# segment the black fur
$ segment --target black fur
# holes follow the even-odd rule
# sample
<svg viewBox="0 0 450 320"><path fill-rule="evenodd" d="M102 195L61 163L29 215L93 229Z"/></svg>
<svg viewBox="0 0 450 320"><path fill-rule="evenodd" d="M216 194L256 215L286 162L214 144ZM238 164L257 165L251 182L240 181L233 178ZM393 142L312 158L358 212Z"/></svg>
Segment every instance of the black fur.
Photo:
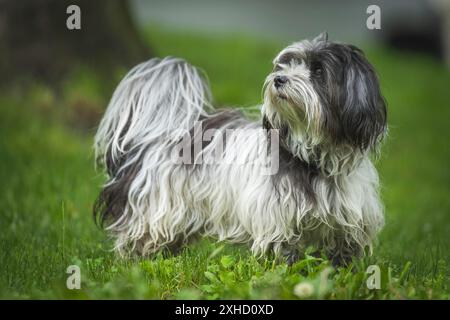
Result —
<svg viewBox="0 0 450 320"><path fill-rule="evenodd" d="M141 165L141 159L139 159L128 166L119 171L119 170L125 161L125 156L118 162L113 162L109 151L106 161L106 168L109 177L115 177L114 183L110 183L112 179L110 178L107 185L101 191L93 206L94 220L101 226L114 222L123 214L128 202L128 192L131 184L139 170ZM134 156L133 152L127 156Z"/></svg>
<svg viewBox="0 0 450 320"><path fill-rule="evenodd" d="M279 149L279 168L277 173L271 177L275 186L280 183L281 178L286 177L291 180L291 183L297 187L298 193L293 195L297 203L299 203L304 200L300 195L304 196L311 202L316 202L313 186L314 178L316 178L321 170L313 163L308 163L298 157L292 155L292 153L282 144L287 134L287 128L282 128L278 130L280 142ZM267 130L268 141L270 144L270 137L272 126L266 117L263 116L262 127Z"/></svg>
<svg viewBox="0 0 450 320"><path fill-rule="evenodd" d="M213 139L222 139L223 144L223 148L225 148L227 143L226 138L225 132L221 132L221 136L212 136L209 141L202 138L207 130L218 130L226 126L227 129L238 129L242 125L249 122L248 121L240 110L225 109L217 111L217 112L206 117L204 116L200 117L199 121L201 124L201 130L195 130L195 128L192 128L189 133L190 153L191 158L189 164L194 164L195 160L198 155L197 153L202 151L210 144ZM196 151L194 145L196 141L201 141L202 144L200 149Z"/></svg>
<svg viewBox="0 0 450 320"><path fill-rule="evenodd" d="M373 148L385 133L387 118L385 100L382 96L378 79L374 69L365 57L363 52L355 46L336 43L321 42L315 50L308 52L307 59L308 66L311 72L311 80L322 101L324 118L322 122L325 131L334 144L348 144L362 150Z"/></svg>

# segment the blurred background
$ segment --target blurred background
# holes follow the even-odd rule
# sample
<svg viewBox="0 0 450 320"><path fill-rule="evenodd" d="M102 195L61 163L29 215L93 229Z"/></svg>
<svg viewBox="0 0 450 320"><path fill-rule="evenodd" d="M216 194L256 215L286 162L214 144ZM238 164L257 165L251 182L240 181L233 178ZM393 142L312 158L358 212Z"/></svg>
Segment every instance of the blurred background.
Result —
<svg viewBox="0 0 450 320"><path fill-rule="evenodd" d="M230 33L244 33L266 39L281 39L288 42L316 36L321 30L328 31L336 39L357 44L383 43L392 47L427 52L450 63L449 35L450 29L449 21L450 17L449 1L445 0L345 0L341 1L325 0L320 1L304 0L248 0L244 1L234 0L223 2L203 0L195 0L183 2L171 0L167 1L161 0L152 1L136 0L130 4L140 26L144 26L150 22L181 30L187 29L214 35ZM374 31L364 27L368 17L367 8L371 5L377 5L381 8L382 28Z"/></svg>
<svg viewBox="0 0 450 320"><path fill-rule="evenodd" d="M82 260L105 253L104 234L93 225L90 208L105 178L93 169L92 138L99 120L117 83L133 65L152 57L171 55L182 57L205 71L209 78L216 106L253 106L261 103L261 88L274 56L287 44L328 31L330 40L354 43L363 49L379 74L381 85L389 106L390 133L377 165L380 171L387 222L375 252L376 261L387 261L400 271L408 261L412 262L408 274L420 285L434 288L430 296L448 293L450 226L450 151L448 146L450 110L450 0L321 0L234 0L224 1L202 0L101 0L36 0L32 1L0 0L0 204L0 295L21 294L35 288L46 288L74 256ZM77 4L81 10L81 30L69 30L66 26L67 6ZM380 6L381 30L369 30L366 25L369 4ZM32 273L24 270L25 265L34 268Z"/></svg>
<svg viewBox="0 0 450 320"><path fill-rule="evenodd" d="M270 0L222 1L196 0L187 1L171 0L120 0L93 2L87 0L71 1L42 0L28 1L1 0L0 22L1 70L16 78L32 74L42 78L56 79L73 66L74 62L88 63L97 68L107 65L129 65L151 56L152 42L142 38L142 33L157 27L177 31L180 36L188 32L221 38L232 35L241 35L286 43L313 37L323 31L328 31L333 39L360 45L381 45L393 48L425 53L450 65L450 0L346 0L340 1L286 0L276 1ZM78 4L81 10L81 30L69 30L64 27L67 18L66 9L70 4ZM367 12L370 5L377 5L380 9L380 29L371 30L365 25L371 13Z"/></svg>
<svg viewBox="0 0 450 320"><path fill-rule="evenodd" d="M227 61L218 61L213 52L203 51L205 58L198 62L200 67L207 66L214 69L226 65L230 71L241 68L242 60L234 59L242 52L249 61L253 58L239 47L256 40L268 47L272 44L281 47L304 38L311 38L323 31L328 31L331 39L355 44L367 48L380 48L393 49L412 54L417 53L431 58L450 69L450 0L345 0L341 1L325 0L320 1L306 0L239 0L221 1L199 0L182 1L176 0L136 0L90 1L43 0L31 1L0 0L0 73L6 75L0 78L0 88L15 89L44 84L59 96L63 93L70 96L76 110L68 117L75 117L73 124L85 129L96 124L103 108L115 85L125 71L139 62L157 55L174 54L189 58L189 52L202 49L194 46L207 46L210 41L189 43L189 36L201 37L222 43L227 43L226 52L220 51ZM88 83L88 73L92 73L91 80L96 79L95 89L87 88L94 97L88 102L84 93L77 98L75 92L64 92L64 86L70 86L70 80L81 83L73 78L85 76ZM77 4L81 11L81 30L70 30L65 26L70 14L65 12L70 4ZM380 8L380 28L370 30L365 23L373 13L367 10L371 4ZM252 93L244 93L249 99L223 102L221 94L222 87L218 86L218 103L257 104L260 98ZM268 58L272 58L275 52L271 52ZM238 86L238 74L234 86ZM259 65L258 69L268 71ZM264 66L269 67L269 59ZM214 78L215 74L206 70Z"/></svg>

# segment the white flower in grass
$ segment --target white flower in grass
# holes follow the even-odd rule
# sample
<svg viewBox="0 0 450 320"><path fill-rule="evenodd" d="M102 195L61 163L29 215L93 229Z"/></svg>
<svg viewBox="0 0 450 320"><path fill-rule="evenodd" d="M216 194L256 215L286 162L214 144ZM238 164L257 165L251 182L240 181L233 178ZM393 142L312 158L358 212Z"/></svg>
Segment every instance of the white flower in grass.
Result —
<svg viewBox="0 0 450 320"><path fill-rule="evenodd" d="M301 282L296 285L293 290L294 294L300 298L307 298L312 296L314 292L314 288L312 284L307 282Z"/></svg>

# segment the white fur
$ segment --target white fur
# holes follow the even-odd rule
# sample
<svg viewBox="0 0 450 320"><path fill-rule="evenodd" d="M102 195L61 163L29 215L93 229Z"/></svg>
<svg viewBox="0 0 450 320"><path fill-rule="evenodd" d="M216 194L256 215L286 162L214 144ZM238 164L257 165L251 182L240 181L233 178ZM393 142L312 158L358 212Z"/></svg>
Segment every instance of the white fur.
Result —
<svg viewBox="0 0 450 320"><path fill-rule="evenodd" d="M379 200L377 172L366 154L353 155L347 150L337 150L335 154L324 156L323 163L329 165L329 170L315 179L313 185L318 202L311 202L285 175L275 184L272 176L263 173L268 155L261 151L267 147L267 135L253 133L262 125L243 119L237 120L241 130L233 130L225 145L223 157L234 160L210 165L201 165L195 170L172 161L171 152L181 138L201 116L207 117L206 109L211 110L207 86L193 67L179 59L167 58L163 60L151 60L134 68L119 85L114 94L96 135L95 149L104 166L109 149L114 161L125 156L124 168L141 161L140 168L128 190L128 202L120 218L108 226L116 238L116 249L122 253L135 250L142 254L149 254L178 242L187 240L194 234L207 235L234 242L250 242L252 251L258 256L272 250L278 254L285 248L302 248L308 245L316 245L329 251L343 252L370 245L383 223L382 207ZM299 140L308 139L300 128L292 134L291 148L305 159L311 152L311 144ZM213 159L215 145L221 142L215 135L211 143L201 154L204 160ZM305 86L306 105L313 108L318 102L314 94ZM278 116L267 102L261 110L275 122ZM110 177L109 185L115 183L115 177ZM345 158L353 164L347 167ZM310 147L301 149L302 144ZM314 108L313 113L321 112Z"/></svg>

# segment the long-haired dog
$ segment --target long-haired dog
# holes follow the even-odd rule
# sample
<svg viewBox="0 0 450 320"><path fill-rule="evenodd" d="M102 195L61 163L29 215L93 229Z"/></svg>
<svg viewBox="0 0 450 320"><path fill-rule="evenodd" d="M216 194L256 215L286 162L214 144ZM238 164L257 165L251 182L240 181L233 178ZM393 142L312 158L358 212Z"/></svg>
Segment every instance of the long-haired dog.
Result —
<svg viewBox="0 0 450 320"><path fill-rule="evenodd" d="M116 238L115 247L120 252L135 252L144 255L166 248L175 249L196 235L212 236L220 240L250 243L252 252L257 255L271 252L292 262L306 246L313 246L325 252L332 259L339 262L364 253L383 225L383 209L378 192L378 174L370 158L386 134L386 106L375 71L360 49L355 46L328 41L325 33L311 41L305 40L288 46L275 57L273 70L265 79L261 121L250 121L238 110L216 110L211 106L208 86L196 68L177 58L152 59L133 68L120 83L114 93L96 134L95 145L97 160L106 170L109 179L97 199L94 212Z"/></svg>

